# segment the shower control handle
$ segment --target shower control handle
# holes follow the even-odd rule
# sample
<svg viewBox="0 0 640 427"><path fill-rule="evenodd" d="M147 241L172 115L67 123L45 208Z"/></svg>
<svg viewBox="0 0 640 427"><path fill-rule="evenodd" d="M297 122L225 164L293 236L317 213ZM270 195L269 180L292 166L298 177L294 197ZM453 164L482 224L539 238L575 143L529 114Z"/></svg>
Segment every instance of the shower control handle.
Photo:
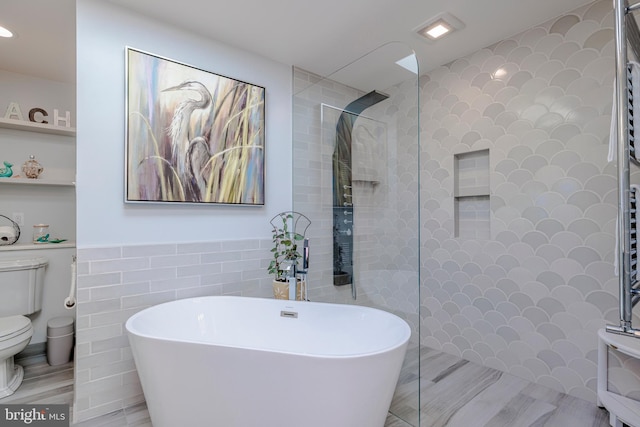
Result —
<svg viewBox="0 0 640 427"><path fill-rule="evenodd" d="M309 267L309 239L305 237L303 245L303 271L307 271Z"/></svg>

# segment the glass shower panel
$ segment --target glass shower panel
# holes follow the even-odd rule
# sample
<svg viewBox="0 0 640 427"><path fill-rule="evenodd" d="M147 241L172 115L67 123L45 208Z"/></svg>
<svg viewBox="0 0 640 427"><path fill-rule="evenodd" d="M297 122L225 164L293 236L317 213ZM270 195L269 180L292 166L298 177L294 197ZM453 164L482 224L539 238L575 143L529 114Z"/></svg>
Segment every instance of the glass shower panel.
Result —
<svg viewBox="0 0 640 427"><path fill-rule="evenodd" d="M390 420L400 419L413 426L419 426L419 224L419 89L416 57L412 50L402 43L389 43L367 54L330 75L323 77L294 67L293 130L293 210L307 214L313 225L308 232L312 253L308 279L309 300L364 305L389 311L405 319L412 328L412 337L391 409Z"/></svg>

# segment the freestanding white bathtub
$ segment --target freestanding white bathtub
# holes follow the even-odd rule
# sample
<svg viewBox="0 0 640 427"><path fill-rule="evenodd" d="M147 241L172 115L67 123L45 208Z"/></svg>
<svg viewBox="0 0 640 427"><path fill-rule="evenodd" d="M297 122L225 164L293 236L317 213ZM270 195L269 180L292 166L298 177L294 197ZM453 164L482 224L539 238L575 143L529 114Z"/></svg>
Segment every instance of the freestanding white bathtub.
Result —
<svg viewBox="0 0 640 427"><path fill-rule="evenodd" d="M145 309L129 318L126 325L136 365L154 427L199 426L218 427L383 427L394 392L410 335L409 325L397 316L377 309L348 305L224 296L214 296L173 301Z"/></svg>

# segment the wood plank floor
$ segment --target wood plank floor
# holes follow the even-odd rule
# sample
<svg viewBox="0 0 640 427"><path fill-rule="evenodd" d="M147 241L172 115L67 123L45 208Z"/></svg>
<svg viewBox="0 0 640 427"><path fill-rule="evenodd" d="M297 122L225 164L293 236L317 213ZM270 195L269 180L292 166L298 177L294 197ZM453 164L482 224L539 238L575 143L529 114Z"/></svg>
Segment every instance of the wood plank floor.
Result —
<svg viewBox="0 0 640 427"><path fill-rule="evenodd" d="M20 358L16 358L16 363L24 367L24 378L22 383L15 393L0 400L4 404L27 404L31 403L46 404L72 404L74 383L73 362L55 366L51 366L47 363L45 354L41 352L34 354L22 354Z"/></svg>
<svg viewBox="0 0 640 427"><path fill-rule="evenodd" d="M564 394L497 370L485 367L433 349L422 347L418 356L418 350L416 346L408 351L385 427L401 427L418 426L417 415L420 410L420 427L609 427L609 413L590 402ZM419 386L421 390L419 401L416 392ZM421 374L419 382L419 367Z"/></svg>
<svg viewBox="0 0 640 427"><path fill-rule="evenodd" d="M414 347L408 351L385 427L601 427L608 427L608 412L590 403L490 368L483 367L448 354L424 347L420 349ZM51 367L47 363L44 354L21 358L19 362L25 369L25 378L22 385L12 396L2 399L1 403L30 403L73 404L73 363ZM74 424L73 427L152 427L146 405L141 404L92 419ZM417 420L418 409L421 414L421 421L419 426ZM422 394L418 400L417 391L420 384ZM423 371L419 382L419 365Z"/></svg>

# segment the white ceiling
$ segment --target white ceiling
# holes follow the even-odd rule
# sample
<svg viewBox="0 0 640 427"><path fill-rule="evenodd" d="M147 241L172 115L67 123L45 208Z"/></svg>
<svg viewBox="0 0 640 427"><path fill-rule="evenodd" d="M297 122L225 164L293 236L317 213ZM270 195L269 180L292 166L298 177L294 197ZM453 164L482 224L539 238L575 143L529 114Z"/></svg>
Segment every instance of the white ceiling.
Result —
<svg viewBox="0 0 640 427"><path fill-rule="evenodd" d="M9 39L0 38L0 69L61 82L75 83L75 0L0 0L0 25L8 27L17 34L17 38Z"/></svg>
<svg viewBox="0 0 640 427"><path fill-rule="evenodd" d="M182 27L227 44L259 54L285 64L298 66L325 76L388 41L403 41L416 51L423 72L475 51L590 2L591 0L328 0L319 1L299 0L134 0L100 0L131 9L173 25ZM1 0L0 5L0 24L14 29L20 36L14 40L0 39L0 68L11 71L64 82L74 82L75 75L75 0ZM465 28L434 43L425 41L412 30L440 12L449 12L465 23Z"/></svg>

